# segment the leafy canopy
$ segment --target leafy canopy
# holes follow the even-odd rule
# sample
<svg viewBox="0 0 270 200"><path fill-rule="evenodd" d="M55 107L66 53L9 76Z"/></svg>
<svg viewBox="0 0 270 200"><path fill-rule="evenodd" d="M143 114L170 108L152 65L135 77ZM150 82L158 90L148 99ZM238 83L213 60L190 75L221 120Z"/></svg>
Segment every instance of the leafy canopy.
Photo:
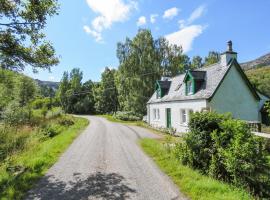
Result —
<svg viewBox="0 0 270 200"><path fill-rule="evenodd" d="M0 67L4 69L9 69L19 71L24 70L25 66L29 65L32 66L34 72L36 72L38 68L48 69L52 66L58 64L59 61L55 54L55 50L51 43L45 40L45 34L41 31L45 28L47 19L57 13L58 7L57 0L23 0L25 1L17 0L0 0Z"/></svg>

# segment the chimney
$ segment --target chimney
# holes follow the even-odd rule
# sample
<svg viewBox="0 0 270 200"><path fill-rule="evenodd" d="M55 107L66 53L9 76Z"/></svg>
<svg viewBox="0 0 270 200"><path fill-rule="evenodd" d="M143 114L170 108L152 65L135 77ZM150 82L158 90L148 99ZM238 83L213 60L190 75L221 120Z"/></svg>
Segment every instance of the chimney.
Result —
<svg viewBox="0 0 270 200"><path fill-rule="evenodd" d="M226 50L223 54L222 52L220 60L222 66L227 66L231 60L232 59L237 59L237 53L233 51L232 45L232 41L228 41L227 44L227 52Z"/></svg>

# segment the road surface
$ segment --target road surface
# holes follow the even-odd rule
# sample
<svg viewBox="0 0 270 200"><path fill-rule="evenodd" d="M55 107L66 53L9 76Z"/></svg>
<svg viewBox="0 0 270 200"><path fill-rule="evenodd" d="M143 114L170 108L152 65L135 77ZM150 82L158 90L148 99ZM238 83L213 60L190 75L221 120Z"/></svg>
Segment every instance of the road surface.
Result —
<svg viewBox="0 0 270 200"><path fill-rule="evenodd" d="M49 169L47 173L26 196L26 199L55 200L101 199L112 200L117 199L121 200L126 199L151 200L170 200L185 199L168 177L161 172L150 158L146 156L137 144L139 138L157 138L158 136L143 128L132 126L128 126L117 123L112 123L101 117L87 116L91 123L85 130L72 144L64 154L60 158L58 162Z"/></svg>

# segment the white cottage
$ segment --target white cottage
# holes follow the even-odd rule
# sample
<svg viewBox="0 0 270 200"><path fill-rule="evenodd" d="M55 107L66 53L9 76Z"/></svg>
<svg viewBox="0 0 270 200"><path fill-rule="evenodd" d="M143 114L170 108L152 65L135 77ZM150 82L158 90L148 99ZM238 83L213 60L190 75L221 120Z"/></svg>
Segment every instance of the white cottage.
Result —
<svg viewBox="0 0 270 200"><path fill-rule="evenodd" d="M215 111L219 113L225 113L230 112L234 118L255 122L261 122L262 117L260 111L266 99L261 97L253 87L243 71L237 61L237 53L232 51L232 42L229 40L227 51L221 54L220 62L200 69L188 71L184 74L179 75L173 78L166 78L164 77L156 83L156 90L150 99L147 104L147 120L150 125L157 127L175 128L177 132L184 132L188 131L188 124L190 113L198 111Z"/></svg>

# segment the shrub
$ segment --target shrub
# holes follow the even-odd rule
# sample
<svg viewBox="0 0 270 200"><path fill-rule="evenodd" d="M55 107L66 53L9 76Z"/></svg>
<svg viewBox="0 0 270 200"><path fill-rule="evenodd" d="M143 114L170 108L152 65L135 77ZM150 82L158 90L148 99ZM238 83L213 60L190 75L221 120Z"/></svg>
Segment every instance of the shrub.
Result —
<svg viewBox="0 0 270 200"><path fill-rule="evenodd" d="M39 99L35 99L31 104L34 109L40 109L45 108L43 107L49 108L51 103L50 104L50 99L48 98L37 98Z"/></svg>
<svg viewBox="0 0 270 200"><path fill-rule="evenodd" d="M126 111L119 111L115 113L114 116L117 119L125 121L138 121L142 119L142 116L135 114L137 113Z"/></svg>
<svg viewBox="0 0 270 200"><path fill-rule="evenodd" d="M202 172L215 178L230 182L238 186L246 188L255 194L266 197L270 197L270 193L268 189L270 187L269 178L270 178L268 165L265 153L263 150L263 140L257 137L251 133L246 123L242 121L233 119L229 116L210 112L206 112L202 113L196 113L191 116L191 119L189 124L190 132L186 134L182 143L178 144L176 154L183 164L187 164L193 168L198 169Z"/></svg>
<svg viewBox="0 0 270 200"><path fill-rule="evenodd" d="M64 129L64 127L58 124L49 124L51 125L46 125L41 128L40 132L46 137L52 138L53 137L57 135L63 131Z"/></svg>
<svg viewBox="0 0 270 200"><path fill-rule="evenodd" d="M74 125L74 121L71 119L67 118L63 118L58 120L58 124L62 125L63 126L70 126Z"/></svg>
<svg viewBox="0 0 270 200"><path fill-rule="evenodd" d="M6 157L16 151L20 151L21 150L25 147L26 143L27 140L29 136L28 132L24 131L18 132L12 127L0 127L0 161L4 160Z"/></svg>
<svg viewBox="0 0 270 200"><path fill-rule="evenodd" d="M5 109L2 114L2 117L5 123L13 126L17 126L25 123L29 121L29 111L27 108L19 106L20 105L16 102L11 102Z"/></svg>

